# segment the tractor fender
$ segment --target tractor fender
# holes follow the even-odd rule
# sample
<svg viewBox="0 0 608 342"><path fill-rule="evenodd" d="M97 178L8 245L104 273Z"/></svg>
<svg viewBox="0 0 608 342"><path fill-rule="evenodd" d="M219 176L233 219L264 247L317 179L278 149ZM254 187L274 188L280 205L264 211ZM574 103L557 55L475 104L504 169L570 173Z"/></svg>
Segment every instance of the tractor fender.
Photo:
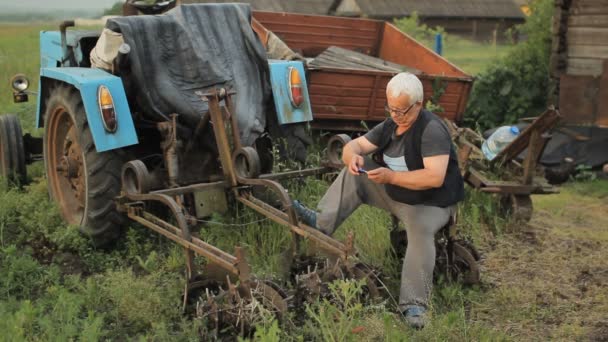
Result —
<svg viewBox="0 0 608 342"><path fill-rule="evenodd" d="M137 144L138 140L122 81L120 78L100 69L71 67L67 68L41 68L36 120L36 128L44 127L44 116L46 101L48 94L49 80L58 80L74 86L80 93L93 139L97 152L102 152ZM98 103L98 90L101 85L107 86L112 96L118 125L116 131L112 133L105 130L103 125L101 113Z"/></svg>

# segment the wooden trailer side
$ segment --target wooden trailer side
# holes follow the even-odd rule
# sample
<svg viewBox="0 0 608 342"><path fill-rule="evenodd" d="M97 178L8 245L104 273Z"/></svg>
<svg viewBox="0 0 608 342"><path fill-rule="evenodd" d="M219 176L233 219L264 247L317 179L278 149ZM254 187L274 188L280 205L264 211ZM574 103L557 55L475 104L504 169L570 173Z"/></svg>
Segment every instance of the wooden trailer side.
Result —
<svg viewBox="0 0 608 342"><path fill-rule="evenodd" d="M381 21L362 19L345 18L315 15L275 12L254 11L254 17L267 29L273 32L287 44L290 48L306 57L315 57L330 46L337 46L374 56L377 55L380 32L383 26Z"/></svg>

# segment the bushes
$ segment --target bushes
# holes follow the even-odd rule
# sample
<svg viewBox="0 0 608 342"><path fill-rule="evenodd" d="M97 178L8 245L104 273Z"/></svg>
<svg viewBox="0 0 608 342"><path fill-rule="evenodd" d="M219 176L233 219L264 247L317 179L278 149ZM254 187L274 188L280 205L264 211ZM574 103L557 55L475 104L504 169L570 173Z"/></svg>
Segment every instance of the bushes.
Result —
<svg viewBox="0 0 608 342"><path fill-rule="evenodd" d="M517 28L519 33L527 37L526 41L520 43L505 57L480 74L474 86L465 115L465 122L469 125L484 129L507 123L514 123L519 117L533 116L541 113L547 105L547 97L549 93L549 61L551 46L551 19L553 11L553 0L536 0L531 4L532 14L525 23Z"/></svg>
<svg viewBox="0 0 608 342"><path fill-rule="evenodd" d="M445 30L441 26L437 26L434 28L429 27L425 24L420 23L418 14L415 10L409 17L405 17L396 19L393 22L398 29L424 44L429 47L432 46L436 34L441 34L446 38Z"/></svg>

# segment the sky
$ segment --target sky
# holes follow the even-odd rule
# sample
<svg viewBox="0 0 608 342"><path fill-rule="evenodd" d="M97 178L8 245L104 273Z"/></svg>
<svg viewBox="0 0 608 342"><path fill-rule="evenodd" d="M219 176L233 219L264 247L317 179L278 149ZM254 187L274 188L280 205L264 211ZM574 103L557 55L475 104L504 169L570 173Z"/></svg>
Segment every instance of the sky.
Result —
<svg viewBox="0 0 608 342"><path fill-rule="evenodd" d="M119 0L0 0L0 11L7 10L23 12L28 11L43 12L51 10L78 10L101 11L104 9L109 8Z"/></svg>

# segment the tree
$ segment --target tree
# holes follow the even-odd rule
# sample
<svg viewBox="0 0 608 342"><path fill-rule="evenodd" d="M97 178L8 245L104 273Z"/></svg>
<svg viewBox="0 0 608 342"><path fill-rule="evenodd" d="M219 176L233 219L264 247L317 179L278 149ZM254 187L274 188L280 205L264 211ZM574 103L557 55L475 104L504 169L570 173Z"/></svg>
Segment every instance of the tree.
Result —
<svg viewBox="0 0 608 342"><path fill-rule="evenodd" d="M539 114L546 108L550 85L549 76L549 65L552 40L551 29L554 0L533 0L530 5L531 13L524 24L517 27L517 31L526 37L525 41L519 44L506 56L491 66L479 75L472 92L465 115L465 122L470 125L477 126L482 129L504 124L515 123L520 117L533 116Z"/></svg>
<svg viewBox="0 0 608 342"><path fill-rule="evenodd" d="M114 4L111 8L104 10L103 14L104 16L111 15L122 15L122 10L124 2L125 1L118 1L114 3Z"/></svg>

